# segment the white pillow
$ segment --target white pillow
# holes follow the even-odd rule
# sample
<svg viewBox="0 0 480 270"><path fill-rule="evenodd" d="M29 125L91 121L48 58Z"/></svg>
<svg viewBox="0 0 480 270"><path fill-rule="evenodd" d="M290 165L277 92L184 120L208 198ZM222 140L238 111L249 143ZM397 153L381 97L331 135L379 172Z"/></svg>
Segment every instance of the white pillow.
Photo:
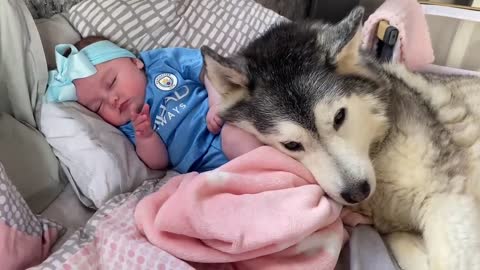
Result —
<svg viewBox="0 0 480 270"><path fill-rule="evenodd" d="M146 180L161 177L166 173L162 171L156 171L148 169L136 154L133 146L121 131L105 122L97 115L75 102L55 103L43 104L40 121L43 133L59 159L68 169L73 179L72 183L84 204L88 206L97 208L113 196L132 190Z"/></svg>

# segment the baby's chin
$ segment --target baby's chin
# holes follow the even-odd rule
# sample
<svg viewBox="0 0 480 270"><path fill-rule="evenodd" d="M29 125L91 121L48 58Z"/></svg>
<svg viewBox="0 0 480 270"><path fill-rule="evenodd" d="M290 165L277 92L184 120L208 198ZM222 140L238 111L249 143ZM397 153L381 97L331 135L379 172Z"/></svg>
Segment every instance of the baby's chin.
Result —
<svg viewBox="0 0 480 270"><path fill-rule="evenodd" d="M122 118L114 119L113 119L109 121L106 119L104 119L106 122L114 126L119 127L124 125L130 122L130 118L124 117L120 117Z"/></svg>

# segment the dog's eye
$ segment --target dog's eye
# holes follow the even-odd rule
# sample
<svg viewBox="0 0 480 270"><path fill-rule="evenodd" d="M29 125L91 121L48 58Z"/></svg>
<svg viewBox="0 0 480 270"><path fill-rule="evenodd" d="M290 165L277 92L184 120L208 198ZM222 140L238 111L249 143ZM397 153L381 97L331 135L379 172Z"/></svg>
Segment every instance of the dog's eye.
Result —
<svg viewBox="0 0 480 270"><path fill-rule="evenodd" d="M335 130L338 130L344 122L344 121L346 117L346 109L344 108L340 108L335 115L334 119L334 123L333 126Z"/></svg>
<svg viewBox="0 0 480 270"><path fill-rule="evenodd" d="M289 142L284 142L282 143L284 147L288 150L293 151L303 151L304 149L302 144L297 142L291 141Z"/></svg>

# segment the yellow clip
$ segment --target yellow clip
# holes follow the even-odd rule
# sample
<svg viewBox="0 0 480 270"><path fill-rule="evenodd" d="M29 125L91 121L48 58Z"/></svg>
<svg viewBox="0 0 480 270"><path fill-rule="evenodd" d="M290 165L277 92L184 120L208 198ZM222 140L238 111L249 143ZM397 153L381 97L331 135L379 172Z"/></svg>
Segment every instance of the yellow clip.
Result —
<svg viewBox="0 0 480 270"><path fill-rule="evenodd" d="M386 29L390 26L388 21L384 20L381 20L378 24L377 28L377 32L376 34L378 38L379 39L383 41L384 41L384 37L385 35Z"/></svg>

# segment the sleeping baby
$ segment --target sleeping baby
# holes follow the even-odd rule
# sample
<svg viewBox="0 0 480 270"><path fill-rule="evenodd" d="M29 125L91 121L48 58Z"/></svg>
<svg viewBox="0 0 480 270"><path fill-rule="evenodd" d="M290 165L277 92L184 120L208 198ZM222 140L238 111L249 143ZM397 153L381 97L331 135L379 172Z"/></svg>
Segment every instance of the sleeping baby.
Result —
<svg viewBox="0 0 480 270"><path fill-rule="evenodd" d="M108 123L119 128L135 146L136 153L145 164L152 169L165 169L169 167L181 173L193 171L203 172L217 168L228 161L261 145L253 135L222 121L218 114L220 97L217 91L213 88L205 74L203 58L199 49L179 48L162 48L143 52L137 57L132 53L101 37L92 37L82 39L74 45L68 44L60 44L55 47L57 69L49 72L49 80L46 95L47 102L76 101L101 117Z"/></svg>

